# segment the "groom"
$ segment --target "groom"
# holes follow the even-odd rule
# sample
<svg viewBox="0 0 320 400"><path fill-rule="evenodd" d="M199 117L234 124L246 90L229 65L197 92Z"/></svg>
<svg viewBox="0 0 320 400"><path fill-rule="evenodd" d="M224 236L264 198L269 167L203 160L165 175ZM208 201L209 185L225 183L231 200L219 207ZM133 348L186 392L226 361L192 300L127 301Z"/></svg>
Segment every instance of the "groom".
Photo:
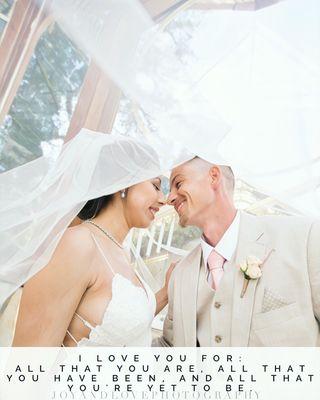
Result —
<svg viewBox="0 0 320 400"><path fill-rule="evenodd" d="M181 226L193 225L199 227L203 232L200 244L183 259L178 264L172 274L169 287L169 306L160 345L179 346L320 346L319 324L320 316L320 223L303 217L263 216L258 217L236 210L233 200L234 176L230 166L213 165L197 157L173 170L170 178L171 188L168 203L174 206L178 214ZM255 279L250 279L246 288L245 276L239 266L246 270L247 261L250 265L247 274Z"/></svg>

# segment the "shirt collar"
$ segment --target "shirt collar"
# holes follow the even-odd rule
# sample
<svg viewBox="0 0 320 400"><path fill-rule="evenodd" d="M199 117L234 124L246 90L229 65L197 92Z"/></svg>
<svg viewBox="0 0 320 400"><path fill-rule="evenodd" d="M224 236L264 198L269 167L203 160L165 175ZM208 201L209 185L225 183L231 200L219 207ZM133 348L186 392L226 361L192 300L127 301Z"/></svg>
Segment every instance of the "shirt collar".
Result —
<svg viewBox="0 0 320 400"><path fill-rule="evenodd" d="M200 241L202 249L204 261L205 265L207 265L207 261L210 254L213 249L226 259L228 261L230 261L236 249L238 240L240 221L240 213L238 210L234 219L220 240L215 247L211 246L210 244L206 242L203 236L202 236Z"/></svg>

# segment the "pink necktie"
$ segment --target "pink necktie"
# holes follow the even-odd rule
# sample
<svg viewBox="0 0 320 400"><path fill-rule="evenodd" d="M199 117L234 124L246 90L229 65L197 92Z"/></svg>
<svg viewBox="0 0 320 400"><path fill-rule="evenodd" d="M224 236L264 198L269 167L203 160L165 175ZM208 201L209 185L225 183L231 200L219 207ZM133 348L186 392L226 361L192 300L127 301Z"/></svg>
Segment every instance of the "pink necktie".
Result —
<svg viewBox="0 0 320 400"><path fill-rule="evenodd" d="M218 287L224 271L223 269L223 265L226 259L214 250L212 250L208 258L208 267L210 271L212 278L212 288L216 290Z"/></svg>

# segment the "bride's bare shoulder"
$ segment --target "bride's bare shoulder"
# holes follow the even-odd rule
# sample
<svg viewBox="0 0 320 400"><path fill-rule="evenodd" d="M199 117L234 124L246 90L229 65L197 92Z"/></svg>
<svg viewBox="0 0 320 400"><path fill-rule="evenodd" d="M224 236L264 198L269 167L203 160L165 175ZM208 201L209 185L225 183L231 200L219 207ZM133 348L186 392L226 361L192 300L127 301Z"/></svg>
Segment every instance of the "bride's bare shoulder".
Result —
<svg viewBox="0 0 320 400"><path fill-rule="evenodd" d="M55 252L54 257L56 260L63 259L65 264L66 263L81 265L87 265L91 262L94 255L95 249L94 243L92 237L88 228L81 225L78 225L73 227L67 228L60 240Z"/></svg>
<svg viewBox="0 0 320 400"><path fill-rule="evenodd" d="M39 273L29 280L26 286L30 287L31 293L35 288L44 287L49 287L54 288L54 293L63 295L67 292L71 294L70 290L74 290L77 296L87 288L95 278L96 273L93 266L95 258L94 244L88 228L78 226L66 229L59 241L57 246L54 251L51 258L46 267L40 270Z"/></svg>

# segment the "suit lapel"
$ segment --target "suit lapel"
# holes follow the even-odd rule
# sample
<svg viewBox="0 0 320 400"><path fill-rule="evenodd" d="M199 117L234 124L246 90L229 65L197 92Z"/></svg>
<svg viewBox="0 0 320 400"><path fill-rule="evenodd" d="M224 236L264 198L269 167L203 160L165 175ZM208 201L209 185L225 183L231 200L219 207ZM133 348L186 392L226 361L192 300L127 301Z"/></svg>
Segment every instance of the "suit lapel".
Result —
<svg viewBox="0 0 320 400"><path fill-rule="evenodd" d="M244 297L240 299L244 279L243 274L239 268L239 264L245 260L249 255L253 255L263 260L267 254L268 248L266 242L267 238L262 225L259 219L248 214L241 212L239 234L238 244L235 256L233 260L235 271L235 275L233 293L233 310L232 314L231 345L233 346L244 347L248 346L250 333L251 322L255 298L255 293L259 280L250 280Z"/></svg>
<svg viewBox="0 0 320 400"><path fill-rule="evenodd" d="M181 303L182 315L183 329L185 337L185 346L196 347L196 332L197 328L196 324L197 312L197 293L198 289L201 254L201 247L199 244L187 258L184 263L181 281Z"/></svg>

